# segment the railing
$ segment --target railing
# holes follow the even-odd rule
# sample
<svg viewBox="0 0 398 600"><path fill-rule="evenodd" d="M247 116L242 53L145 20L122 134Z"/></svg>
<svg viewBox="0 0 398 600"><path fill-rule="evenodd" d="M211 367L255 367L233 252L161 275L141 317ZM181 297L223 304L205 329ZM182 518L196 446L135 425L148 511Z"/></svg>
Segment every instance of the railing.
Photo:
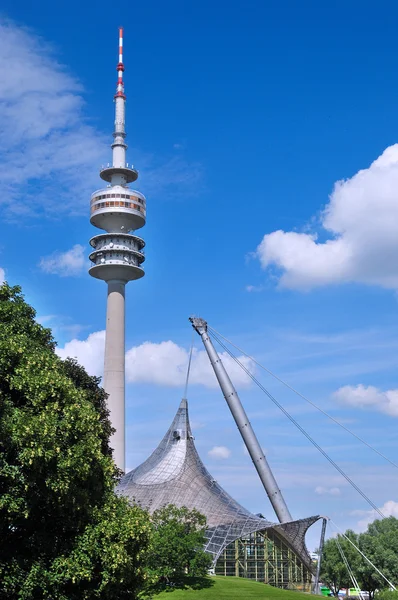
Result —
<svg viewBox="0 0 398 600"><path fill-rule="evenodd" d="M128 247L122 248L113 248L115 247L110 248L106 246L102 246L97 249L94 250L92 254L96 253L97 256L102 256L108 252L111 253L117 253L121 254L125 253L129 253L137 255L138 254L145 256L145 251L143 250L139 250L135 248Z"/></svg>
<svg viewBox="0 0 398 600"><path fill-rule="evenodd" d="M112 199L112 200L116 199L131 200L144 204L144 201L138 196L131 194L109 193L105 194L103 194L92 197L91 202L92 203L102 200L108 200Z"/></svg>
<svg viewBox="0 0 398 600"><path fill-rule="evenodd" d="M103 262L99 261L100 262L95 262L92 260L90 260L91 266L101 266L118 265L123 264L121 265L132 267L140 267L141 263L137 260L137 262L130 262L123 260L125 259L118 258L114 258L112 259L108 259Z"/></svg>
<svg viewBox="0 0 398 600"><path fill-rule="evenodd" d="M135 165L129 165L129 163L125 163L127 164L123 167L115 167L115 166L110 164L108 162L106 166L102 165L100 171L100 172L106 169L115 168L125 168L129 170L132 170L137 171L137 169L133 166Z"/></svg>
<svg viewBox="0 0 398 600"><path fill-rule="evenodd" d="M130 238L130 237L134 238L141 247L144 248L146 244L145 243L144 239L134 233L126 233L117 232L113 233L105 233L99 234L93 237L92 240L96 239L98 240L104 238L104 237L115 236L117 237L120 236L123 238L125 236Z"/></svg>

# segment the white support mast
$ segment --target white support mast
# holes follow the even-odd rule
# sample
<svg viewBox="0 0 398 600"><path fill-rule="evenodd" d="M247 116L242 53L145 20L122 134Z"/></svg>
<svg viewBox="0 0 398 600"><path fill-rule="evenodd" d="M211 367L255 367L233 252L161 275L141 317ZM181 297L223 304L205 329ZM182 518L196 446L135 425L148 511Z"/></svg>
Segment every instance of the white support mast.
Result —
<svg viewBox="0 0 398 600"><path fill-rule="evenodd" d="M281 523L287 522L293 520L273 474L259 443L237 393L207 332L207 322L199 318L190 318L193 327L201 337L218 381L226 401L228 405L251 458L270 501L278 518Z"/></svg>

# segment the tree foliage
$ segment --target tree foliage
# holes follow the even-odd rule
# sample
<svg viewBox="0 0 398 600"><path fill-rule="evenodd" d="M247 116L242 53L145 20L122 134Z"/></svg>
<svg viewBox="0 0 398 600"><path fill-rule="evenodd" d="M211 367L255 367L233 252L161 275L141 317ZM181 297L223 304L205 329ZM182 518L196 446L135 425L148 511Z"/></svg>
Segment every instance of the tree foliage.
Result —
<svg viewBox="0 0 398 600"><path fill-rule="evenodd" d="M149 566L152 575L159 579L173 580L175 582L187 578L200 577L205 575L211 563L211 558L203 549L206 540L205 536L206 518L195 509L191 510L185 507L179 508L173 505L169 505L154 512L152 518L154 529L150 552L150 559Z"/></svg>
<svg viewBox="0 0 398 600"><path fill-rule="evenodd" d="M353 587L347 568L339 550L339 545L347 559L349 565L355 570L359 561L358 559L359 555L355 549L344 536L338 534L337 538L330 538L325 543L322 557L321 570L321 580L327 584L335 595L337 596L339 589ZM359 536L349 529L345 535L357 545Z"/></svg>
<svg viewBox="0 0 398 600"><path fill-rule="evenodd" d="M389 581L398 586L398 518L390 517L381 520L377 520L370 524L366 532L360 535L360 547L362 551L377 567ZM388 584L369 564L362 561L360 569L360 578L365 589L372 592L387 588Z"/></svg>
<svg viewBox="0 0 398 600"><path fill-rule="evenodd" d="M349 542L344 536L338 534L337 538L331 538L325 542L321 568L321 580L329 586L336 596L340 588L348 588L354 586L338 547L338 542L362 590L368 591L372 599L377 590L388 589L388 584L383 578L361 555ZM366 532L357 534L349 530L344 534L354 542L367 557L384 575L388 580L397 586L398 580L398 519L391 517L381 520L377 520L370 524Z"/></svg>
<svg viewBox="0 0 398 600"><path fill-rule="evenodd" d="M99 386L99 378L91 377L73 360L62 361L54 352L55 344L50 331L35 322L35 312L24 300L20 288L5 284L0 288L0 598L19 599L87 600L93 598L135 598L144 584L146 563L146 550L150 541L151 525L148 514L115 495L114 490L119 474L113 462L108 442L111 429L106 408L106 394Z"/></svg>

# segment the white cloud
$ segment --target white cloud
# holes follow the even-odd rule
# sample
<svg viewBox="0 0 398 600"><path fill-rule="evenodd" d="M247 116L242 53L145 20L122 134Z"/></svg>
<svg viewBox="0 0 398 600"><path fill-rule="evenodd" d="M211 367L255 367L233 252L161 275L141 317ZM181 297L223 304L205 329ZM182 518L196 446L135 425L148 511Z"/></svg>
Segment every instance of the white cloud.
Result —
<svg viewBox="0 0 398 600"><path fill-rule="evenodd" d="M60 325L59 328L61 332L65 335L70 338L76 338L82 331L87 329L88 327L89 326L78 324L80 323L70 323L72 324L68 324Z"/></svg>
<svg viewBox="0 0 398 600"><path fill-rule="evenodd" d="M169 340L159 343L145 342L141 345L130 348L126 353L126 381L132 383L144 383L183 388L185 382L189 356L189 351ZM62 348L57 348L57 352L63 359L67 356L76 357L81 364L92 374L98 375L102 374L105 336L105 330L90 334L84 341L73 339ZM199 351L194 349L190 374L190 384L217 388L218 384L209 360L205 351ZM240 386L248 386L251 381L245 372L227 355L221 353L222 360L235 385ZM245 357L238 357L248 370L254 371L254 364Z"/></svg>
<svg viewBox="0 0 398 600"><path fill-rule="evenodd" d="M231 454L231 452L227 447L223 446L215 446L210 450L208 452L208 456L215 459L220 460L229 458Z"/></svg>
<svg viewBox="0 0 398 600"><path fill-rule="evenodd" d="M5 279L5 273L4 269L0 268L0 285L2 285L4 283Z"/></svg>
<svg viewBox="0 0 398 600"><path fill-rule="evenodd" d="M65 344L64 348L56 347L56 352L62 359L66 359L67 357L76 358L79 363L86 368L87 372L91 375L102 375L103 371L104 352L105 342L105 331L99 331L89 335L87 339L83 341L75 339Z"/></svg>
<svg viewBox="0 0 398 600"><path fill-rule="evenodd" d="M87 264L87 260L85 256L85 249L82 245L76 244L69 250L65 252L56 252L49 256L41 258L39 266L44 272L51 274L55 274L63 277L80 275L86 268Z"/></svg>
<svg viewBox="0 0 398 600"><path fill-rule="evenodd" d="M265 286L259 285L258 286L252 285L247 285L245 288L246 291L250 293L253 292L259 292L263 291L264 287Z"/></svg>
<svg viewBox="0 0 398 600"><path fill-rule="evenodd" d="M373 386L365 386L361 384L355 386L344 386L340 388L332 395L333 399L342 404L363 409L373 409L391 416L398 417L398 389L394 390L388 390L384 392Z"/></svg>
<svg viewBox="0 0 398 600"><path fill-rule="evenodd" d="M0 201L3 215L10 219L19 219L25 215L36 217L44 213L59 217L63 214L82 215L86 213L91 193L101 185L97 170L110 159L112 120L106 127L106 135L91 125L87 117L88 109L85 103L83 86L57 59L55 51L42 38L10 21L0 17L0 129L2 141L0 149ZM202 172L201 165L187 162L183 157L171 156L160 158L130 149L129 155L137 160L146 193L191 194L197 192ZM112 101L113 89L104 92L104 103Z"/></svg>
<svg viewBox="0 0 398 600"><path fill-rule="evenodd" d="M37 316L36 318L37 322L44 326L45 326L53 321L57 318L57 315L50 315Z"/></svg>
<svg viewBox="0 0 398 600"><path fill-rule="evenodd" d="M131 348L126 354L126 374L128 382L156 383L154 384L178 387L182 387L185 381L189 356L188 351L169 340L159 343L145 342L139 346ZM218 384L206 352L193 349L192 362L189 383L203 385L207 387L217 387ZM221 359L233 382L238 386L247 386L251 381L247 374L225 353L220 353ZM254 364L246 357L242 356L238 358L249 371L254 371Z"/></svg>
<svg viewBox="0 0 398 600"><path fill-rule="evenodd" d="M351 513L353 515L362 516L361 520L357 524L357 528L359 531L363 531L367 529L368 525L377 519L381 518L379 514L374 510L366 511L358 510ZM381 513L386 517L392 516L398 519L398 502L392 500L388 500L380 509Z"/></svg>
<svg viewBox="0 0 398 600"><path fill-rule="evenodd" d="M25 214L38 215L41 210L52 213L80 213L87 205L91 191L95 189L101 158L106 151L106 138L86 123L80 85L57 60L52 49L45 44L41 38L11 22L0 19L0 129L3 141L0 151L1 202L8 216L15 217ZM40 180L40 188L31 191L27 184Z"/></svg>
<svg viewBox="0 0 398 600"><path fill-rule="evenodd" d="M301 233L281 230L266 234L257 249L257 255L263 269L274 266L281 271L279 285L290 288L310 289L318 286L348 282L356 282L377 285L387 288L398 289L398 262L395 258L398 252L398 237L396 233L396 223L398 219L398 144L389 147L366 169L358 171L351 179L338 181L321 216L320 222L324 232L331 238L324 242L320 242L316 233Z"/></svg>
<svg viewBox="0 0 398 600"><path fill-rule="evenodd" d="M319 495L325 495L338 496L342 493L341 492L340 488L336 487L330 487L318 486L315 488L315 492Z"/></svg>

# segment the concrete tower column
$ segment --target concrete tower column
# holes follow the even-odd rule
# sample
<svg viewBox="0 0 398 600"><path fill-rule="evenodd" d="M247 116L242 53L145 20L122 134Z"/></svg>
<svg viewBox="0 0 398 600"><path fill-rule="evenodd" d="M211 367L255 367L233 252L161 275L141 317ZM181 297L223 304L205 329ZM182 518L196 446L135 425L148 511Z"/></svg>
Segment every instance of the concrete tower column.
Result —
<svg viewBox="0 0 398 600"><path fill-rule="evenodd" d="M103 385L108 395L108 406L110 413L110 420L113 427L116 431L110 439L110 445L114 452L114 460L119 468L125 471L125 282L120 280L109 280L108 285L105 352L104 369L104 378Z"/></svg>

